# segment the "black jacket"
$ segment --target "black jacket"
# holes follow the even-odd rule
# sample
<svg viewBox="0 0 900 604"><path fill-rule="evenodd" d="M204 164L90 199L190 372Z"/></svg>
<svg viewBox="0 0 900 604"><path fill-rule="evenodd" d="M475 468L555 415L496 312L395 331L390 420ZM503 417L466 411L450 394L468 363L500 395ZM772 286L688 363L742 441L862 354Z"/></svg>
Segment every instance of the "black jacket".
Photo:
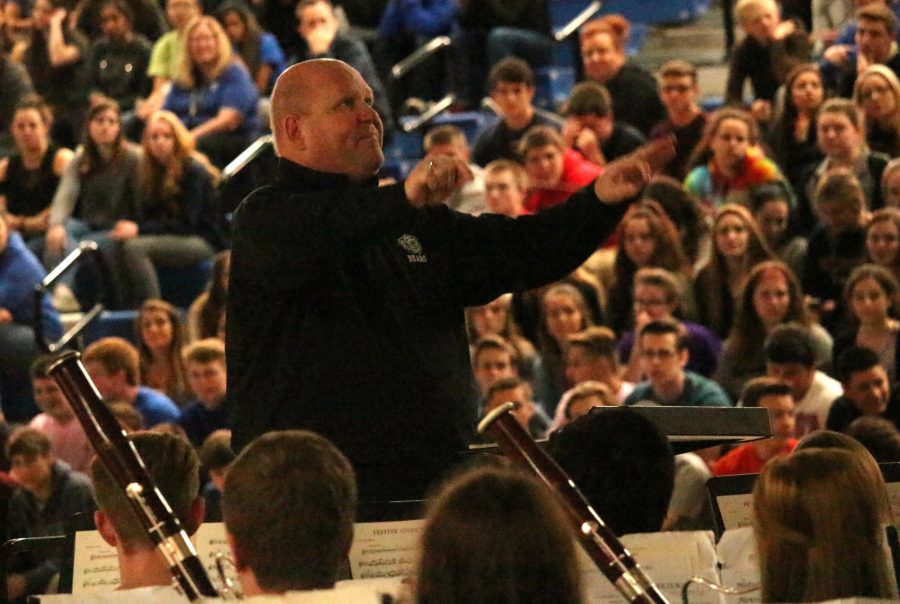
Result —
<svg viewBox="0 0 900 604"><path fill-rule="evenodd" d="M366 498L366 478L382 471L395 478L404 468L421 469L421 483L435 478L472 439L477 414L464 320L463 307L484 304L507 291L519 291L550 282L571 272L611 234L627 205L605 206L587 188L556 208L514 220L496 215L469 216L441 206L424 209L410 208L400 185L376 188L374 181L355 187L343 176L314 172L282 159L275 184L252 193L235 212L227 326L228 398L234 409L233 444L237 452L256 436L273 429L304 428L319 432L336 443L356 466L362 498Z"/></svg>

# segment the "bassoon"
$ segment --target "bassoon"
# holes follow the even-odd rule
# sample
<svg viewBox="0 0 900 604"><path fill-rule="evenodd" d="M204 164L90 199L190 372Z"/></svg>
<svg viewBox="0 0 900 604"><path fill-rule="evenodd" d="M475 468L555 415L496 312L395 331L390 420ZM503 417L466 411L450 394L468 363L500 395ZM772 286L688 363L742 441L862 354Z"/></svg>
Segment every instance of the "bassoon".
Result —
<svg viewBox="0 0 900 604"><path fill-rule="evenodd" d="M567 474L547 453L542 450L526 430L520 425L511 412L516 407L515 403L509 402L498 407L486 415L478 425L478 431L491 437L498 443L502 451L517 464L532 472L556 492L562 502L565 513L576 532L580 544L597 567L615 587L627 601L637 604L667 604L668 600L637 563L630 552L600 517Z"/></svg>
<svg viewBox="0 0 900 604"><path fill-rule="evenodd" d="M70 351L58 355L57 359L48 369L48 373L56 382L66 397L100 460L118 485L122 488L151 540L163 556L181 592L191 601L220 597L181 523L156 486L135 447L103 401L86 371L78 352Z"/></svg>

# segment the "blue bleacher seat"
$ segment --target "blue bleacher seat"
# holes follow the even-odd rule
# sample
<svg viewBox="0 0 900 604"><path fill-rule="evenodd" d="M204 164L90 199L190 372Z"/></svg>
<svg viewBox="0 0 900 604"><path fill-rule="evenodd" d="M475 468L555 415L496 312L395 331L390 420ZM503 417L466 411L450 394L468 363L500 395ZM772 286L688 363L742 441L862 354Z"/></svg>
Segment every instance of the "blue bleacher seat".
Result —
<svg viewBox="0 0 900 604"><path fill-rule="evenodd" d="M133 310L109 311L103 310L82 332L82 343L84 347L104 337L121 337L136 345L135 323L138 313Z"/></svg>
<svg viewBox="0 0 900 604"><path fill-rule="evenodd" d="M576 73L574 68L566 67L549 67L536 70L536 90L534 102L536 106L549 111L556 111L568 98L576 79Z"/></svg>
<svg viewBox="0 0 900 604"><path fill-rule="evenodd" d="M159 279L162 298L177 307L186 309L204 290L212 275L213 267L213 260L206 260L189 267L179 268L168 268L158 267L157 274Z"/></svg>

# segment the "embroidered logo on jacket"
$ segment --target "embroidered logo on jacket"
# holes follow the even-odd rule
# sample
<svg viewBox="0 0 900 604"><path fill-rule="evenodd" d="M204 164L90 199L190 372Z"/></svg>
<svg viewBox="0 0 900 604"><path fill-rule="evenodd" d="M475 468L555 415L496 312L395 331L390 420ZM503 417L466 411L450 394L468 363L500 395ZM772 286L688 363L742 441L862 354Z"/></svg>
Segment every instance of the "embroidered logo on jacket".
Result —
<svg viewBox="0 0 900 604"><path fill-rule="evenodd" d="M423 263L427 262L427 256L423 253L423 249L421 244L415 236L408 234L404 234L398 238L397 243L403 250L407 252L407 258L410 263Z"/></svg>

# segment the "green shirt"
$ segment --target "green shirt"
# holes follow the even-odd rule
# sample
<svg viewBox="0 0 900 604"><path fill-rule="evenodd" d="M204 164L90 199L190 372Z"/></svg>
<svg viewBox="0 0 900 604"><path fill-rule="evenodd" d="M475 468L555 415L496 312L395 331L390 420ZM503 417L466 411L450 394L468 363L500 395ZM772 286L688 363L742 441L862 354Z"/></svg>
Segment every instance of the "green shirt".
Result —
<svg viewBox="0 0 900 604"><path fill-rule="evenodd" d="M149 77L162 77L170 80L174 78L179 69L180 63L184 49L184 38L179 32L173 30L166 33L156 41L153 47L149 65L147 72Z"/></svg>

